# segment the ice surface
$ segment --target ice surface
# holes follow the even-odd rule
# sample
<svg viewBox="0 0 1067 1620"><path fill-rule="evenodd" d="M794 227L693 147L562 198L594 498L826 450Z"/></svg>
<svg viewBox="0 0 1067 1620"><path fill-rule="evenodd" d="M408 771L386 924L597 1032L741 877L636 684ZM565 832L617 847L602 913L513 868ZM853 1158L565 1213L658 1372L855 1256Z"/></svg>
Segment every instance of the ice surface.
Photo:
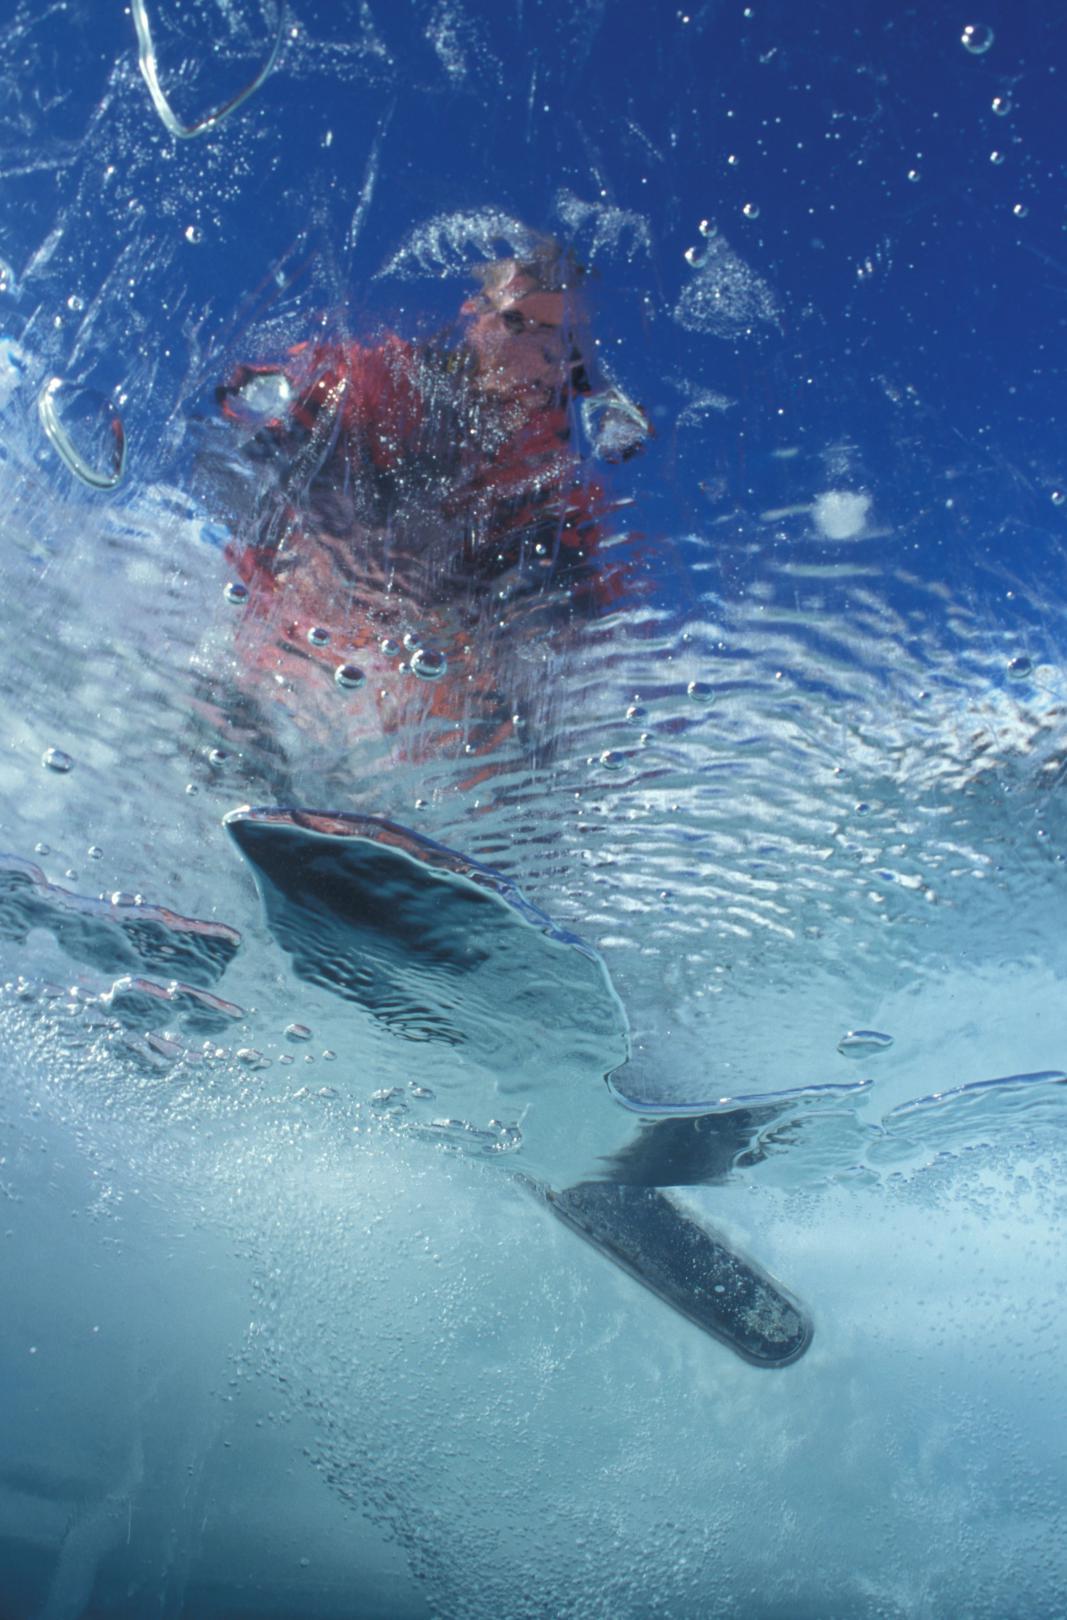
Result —
<svg viewBox="0 0 1067 1620"><path fill-rule="evenodd" d="M978 58L906 19L891 30L821 0L814 13L706 8L662 18L620 7L147 5L167 104L198 139L176 140L139 70L134 18L80 1L16 10L0 42L0 848L25 882L4 902L0 1044L0 1614L320 1617L530 1616L1044 1620L1064 1612L1064 427L1046 361L1060 253L1046 76L1025 70L1012 123L990 110L1016 75L1061 49L1040 18ZM420 1130L441 1055L431 1042L347 1027L357 1014L293 974L229 848L222 815L247 802L388 815L499 869L561 927L596 947L626 1008L644 1100L657 1109L792 1092L806 1099L748 1134L721 1175L678 1195L809 1304L817 1336L807 1357L774 1378L746 1367L584 1247L501 1170L498 1154L456 1151ZM604 562L619 565L596 610L549 611L530 581L538 553L451 599L447 668L435 682L400 667L434 651L441 615L369 567L315 586L319 613L296 627L283 590L264 614L246 610L234 548L307 515L331 417L296 475L253 436L240 456L214 393L242 364L291 365L293 345L408 338L462 371L463 303L500 254L538 252L554 230L586 272L570 313L594 387L621 387L653 426L641 458L579 466L605 487ZM126 444L115 489L90 489L55 452L37 400L56 377L100 409L79 422L95 452ZM241 937L208 974L128 948L131 918L209 926L197 939ZM406 536L412 556L456 540L448 481ZM366 682L340 687L336 664L359 664Z"/></svg>

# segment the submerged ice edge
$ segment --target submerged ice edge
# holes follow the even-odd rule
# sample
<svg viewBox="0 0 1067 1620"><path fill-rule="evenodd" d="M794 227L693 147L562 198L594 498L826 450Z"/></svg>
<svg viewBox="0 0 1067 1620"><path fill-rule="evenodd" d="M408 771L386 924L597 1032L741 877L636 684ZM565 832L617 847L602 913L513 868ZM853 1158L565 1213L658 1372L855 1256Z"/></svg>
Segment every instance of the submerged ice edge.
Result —
<svg viewBox="0 0 1067 1620"><path fill-rule="evenodd" d="M885 1115L882 1122L884 1128L891 1129L894 1121L959 1102L964 1104L995 1092L999 1094L1067 1083L1067 1073L1059 1070L1043 1070L970 1082L942 1091L934 1092L898 1105Z"/></svg>
<svg viewBox="0 0 1067 1620"><path fill-rule="evenodd" d="M629 1095L619 1087L615 1078L622 1070L616 1069L607 1079L608 1088L614 1100L630 1112L649 1118L693 1118L714 1114L727 1114L741 1108L764 1107L790 1104L799 1101L858 1097L867 1094L874 1082L869 1079L846 1082L815 1083L772 1091L737 1093L699 1101L671 1103L639 1100Z"/></svg>

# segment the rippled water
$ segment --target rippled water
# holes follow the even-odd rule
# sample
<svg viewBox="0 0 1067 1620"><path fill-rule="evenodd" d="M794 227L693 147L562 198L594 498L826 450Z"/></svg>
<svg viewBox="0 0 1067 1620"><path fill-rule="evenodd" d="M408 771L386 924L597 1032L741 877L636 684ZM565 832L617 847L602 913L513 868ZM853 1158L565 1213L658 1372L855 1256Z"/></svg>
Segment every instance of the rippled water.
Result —
<svg viewBox="0 0 1067 1620"><path fill-rule="evenodd" d="M42 874L0 905L4 1061L0 1169L9 1275L1 1356L12 1403L0 1449L0 1612L316 1615L1054 1616L1067 1586L1059 1535L1064 1147L1063 507L1055 408L1035 391L1041 350L1028 321L1061 273L1036 206L1040 110L1032 43L936 44L954 134L930 138L918 25L863 38L857 73L834 5L818 10L829 45L813 55L788 18L664 20L651 46L614 7L564 7L551 48L519 6L522 76L501 17L458 2L406 12L138 1L131 17L19 7L0 50L0 178L9 190L0 248L0 546L5 592L0 848ZM292 973L220 821L242 802L386 815L493 867L602 955L631 1026L630 1098L660 1110L709 1101L743 1128L716 1184L685 1191L687 1205L769 1265L812 1307L816 1342L797 1366L774 1375L747 1369L554 1225L521 1188L522 1148L485 1132L495 1096L459 1154L426 1139L447 1054L393 1034ZM448 352L479 266L535 247L552 230L587 264L583 342L600 389L574 426L582 473L606 485L604 554L626 587L591 609L509 578L507 593L425 588L455 538L431 501L409 516L397 562L265 598L238 585L235 554L290 498L220 416L216 394L242 363L280 365L294 343L398 333ZM240 932L242 949L175 996L135 936L150 906ZM990 289L1023 261L1043 274L1002 307ZM1004 197L987 155L986 114L1013 158ZM284 398L267 383L248 405L268 421ZM941 272L955 254L977 315ZM733 98L721 61L733 60L751 93ZM506 134L531 173L511 172Z"/></svg>

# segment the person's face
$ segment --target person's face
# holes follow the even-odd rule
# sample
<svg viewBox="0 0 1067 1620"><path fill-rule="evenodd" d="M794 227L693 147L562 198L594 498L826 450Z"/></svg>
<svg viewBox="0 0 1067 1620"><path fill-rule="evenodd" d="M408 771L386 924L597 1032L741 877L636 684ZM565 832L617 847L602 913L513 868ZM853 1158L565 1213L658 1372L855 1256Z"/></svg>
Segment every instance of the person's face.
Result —
<svg viewBox="0 0 1067 1620"><path fill-rule="evenodd" d="M462 312L472 317L467 340L479 358L481 385L492 392L508 393L529 384L543 384L550 389L558 384L563 350L564 293L543 289L531 275L514 265L501 267L499 275L488 282L482 291L464 304Z"/></svg>

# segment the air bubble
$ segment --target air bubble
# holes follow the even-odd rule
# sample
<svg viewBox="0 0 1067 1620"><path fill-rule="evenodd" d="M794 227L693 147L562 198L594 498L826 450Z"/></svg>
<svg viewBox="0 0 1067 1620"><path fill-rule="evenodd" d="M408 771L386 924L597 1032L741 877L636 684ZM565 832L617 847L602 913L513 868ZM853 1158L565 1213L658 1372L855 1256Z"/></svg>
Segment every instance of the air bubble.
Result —
<svg viewBox="0 0 1067 1620"><path fill-rule="evenodd" d="M372 1093L368 1100L371 1106L377 1111L390 1113L407 1112L407 1100L402 1090L398 1087L379 1089Z"/></svg>
<svg viewBox="0 0 1067 1620"><path fill-rule="evenodd" d="M732 167L738 167L740 163L740 157L736 154L732 153L727 156L727 164Z"/></svg>
<svg viewBox="0 0 1067 1620"><path fill-rule="evenodd" d="M408 631L403 635L403 647L410 652L420 649L422 645L422 638L415 632Z"/></svg>
<svg viewBox="0 0 1067 1620"><path fill-rule="evenodd" d="M1027 680L1031 676L1033 668L1031 659L1026 655L1018 655L1010 660L1007 666L1007 672L1010 679L1017 681Z"/></svg>
<svg viewBox="0 0 1067 1620"><path fill-rule="evenodd" d="M893 1037L883 1032L865 1029L849 1030L837 1044L837 1050L845 1056L858 1056L889 1048L893 1043Z"/></svg>
<svg viewBox="0 0 1067 1620"><path fill-rule="evenodd" d="M606 769L616 771L622 769L626 762L626 755L622 752L615 750L604 750L599 757L600 764Z"/></svg>
<svg viewBox="0 0 1067 1620"><path fill-rule="evenodd" d="M203 240L203 233L200 227L190 223L185 229L183 234L186 241L191 245L200 245Z"/></svg>
<svg viewBox="0 0 1067 1620"><path fill-rule="evenodd" d="M634 703L628 707L625 714L625 718L629 721L637 723L644 719L647 715L647 711L645 707L639 703Z"/></svg>
<svg viewBox="0 0 1067 1620"><path fill-rule="evenodd" d="M306 1042L312 1038L312 1031L308 1026L295 1022L286 1026L284 1033L287 1040L294 1042Z"/></svg>
<svg viewBox="0 0 1067 1620"><path fill-rule="evenodd" d="M388 658L393 658L398 657L401 651L400 643L391 637L385 637L380 640L379 646L381 653Z"/></svg>
<svg viewBox="0 0 1067 1620"><path fill-rule="evenodd" d="M81 313L84 309L84 301L78 294L71 294L66 301L69 310L74 313Z"/></svg>
<svg viewBox="0 0 1067 1620"><path fill-rule="evenodd" d="M694 702L704 705L710 704L714 699L714 691L709 683L695 680L686 685L687 696Z"/></svg>
<svg viewBox="0 0 1067 1620"><path fill-rule="evenodd" d="M999 150L995 150L990 153L990 162L995 166L1002 166L1005 160L1005 154Z"/></svg>
<svg viewBox="0 0 1067 1620"><path fill-rule="evenodd" d="M758 204L750 201L745 203L742 208L742 212L745 217L750 220L754 220L759 217L760 210Z"/></svg>
<svg viewBox="0 0 1067 1620"><path fill-rule="evenodd" d="M907 175L906 177L909 182L915 183L919 181L921 177L921 173L917 168L912 168L907 171Z"/></svg>
<svg viewBox="0 0 1067 1620"><path fill-rule="evenodd" d="M1027 217L1029 213L1029 206L1023 203L1019 202L1013 205L1012 211L1015 217L1022 219Z"/></svg>
<svg viewBox="0 0 1067 1620"><path fill-rule="evenodd" d="M307 640L312 646L319 647L324 647L328 645L330 640L330 632L325 628L321 626L311 626L307 632Z"/></svg>
<svg viewBox="0 0 1067 1620"><path fill-rule="evenodd" d="M1010 97L1006 95L998 95L993 98L991 105L992 111L998 116L1004 117L1009 115L1013 110L1013 103Z"/></svg>
<svg viewBox="0 0 1067 1620"><path fill-rule="evenodd" d="M992 45L994 40L994 32L988 25L979 23L965 25L961 35L961 43L968 52L973 55L981 55L986 53Z"/></svg>
<svg viewBox="0 0 1067 1620"><path fill-rule="evenodd" d="M436 680L446 672L447 660L443 652L430 648L420 648L413 653L410 662L411 671L420 678L426 680Z"/></svg>
<svg viewBox="0 0 1067 1620"><path fill-rule="evenodd" d="M249 600L249 588L241 582L228 582L224 588L223 594L226 600L233 605L244 605Z"/></svg>
<svg viewBox="0 0 1067 1620"><path fill-rule="evenodd" d="M707 263L708 249L698 246L694 246L687 249L684 256L688 264L693 268L701 268ZM707 241L715 234L715 228L709 219L702 219L698 225L699 232Z"/></svg>
<svg viewBox="0 0 1067 1620"><path fill-rule="evenodd" d="M71 472L92 488L102 490L115 489L122 477L125 460L125 434L121 417L112 403L94 390L68 383L54 376L43 387L38 397L38 414L41 425L50 443Z"/></svg>
<svg viewBox="0 0 1067 1620"><path fill-rule="evenodd" d="M337 667L334 676L335 683L344 690L355 690L362 686L366 679L364 671L354 664L346 663Z"/></svg>
<svg viewBox="0 0 1067 1620"><path fill-rule="evenodd" d="M279 371L263 371L252 375L241 388L229 396L228 408L240 421L252 426L260 426L285 417L293 394L292 384L284 373Z"/></svg>
<svg viewBox="0 0 1067 1620"><path fill-rule="evenodd" d="M642 410L618 388L611 387L582 399L580 412L583 430L594 455L608 463L617 464L629 459L639 450L649 437L650 425Z"/></svg>
<svg viewBox="0 0 1067 1620"><path fill-rule="evenodd" d="M1064 505L1067 500L1067 494L1062 490L1058 488L1052 491L1050 497L1052 504L1058 507Z"/></svg>
<svg viewBox="0 0 1067 1620"><path fill-rule="evenodd" d="M66 773L73 769L75 761L69 754L56 747L48 747L42 757L42 765L49 769L58 773Z"/></svg>
<svg viewBox="0 0 1067 1620"><path fill-rule="evenodd" d="M174 111L160 83L159 69L146 0L131 0L131 10L137 36L139 66L153 105L167 132L177 139L188 139L216 128L259 88L273 68L283 39L286 19L286 8L282 0L278 0L275 33L270 51L259 70L249 83L229 99L191 123L184 123Z"/></svg>

